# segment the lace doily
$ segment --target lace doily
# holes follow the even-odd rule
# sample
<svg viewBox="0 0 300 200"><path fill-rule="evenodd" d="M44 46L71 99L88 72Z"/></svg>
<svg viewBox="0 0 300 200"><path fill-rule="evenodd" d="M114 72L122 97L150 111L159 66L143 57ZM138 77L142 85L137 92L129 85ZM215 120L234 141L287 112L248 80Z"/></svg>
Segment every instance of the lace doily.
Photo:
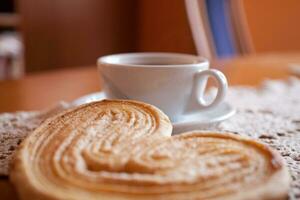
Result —
<svg viewBox="0 0 300 200"><path fill-rule="evenodd" d="M43 122L47 118L69 107L69 105L63 102L62 102L50 108L42 111L19 112L13 113L4 113L0 115L0 176L7 176L9 171L9 164L12 158L12 156L15 150L25 137Z"/></svg>
<svg viewBox="0 0 300 200"><path fill-rule="evenodd" d="M300 199L300 80L296 78L291 78L287 80L265 81L259 88L242 86L234 87L230 87L227 97L227 101L237 109L237 114L228 120L210 128L219 131L226 131L248 136L266 143L281 152L286 161L291 173L292 178L292 182L290 194L290 199ZM0 152L0 175L7 175L8 163L15 148L20 141L34 128L45 119L46 115L34 112L27 112L29 113L3 114L0 117L0 141L1 145Z"/></svg>
<svg viewBox="0 0 300 200"><path fill-rule="evenodd" d="M269 80L264 82L259 88L241 86L237 87L231 87L228 92L227 101L237 109L237 114L231 118L219 124L216 129L219 131L227 131L248 136L266 143L279 151L285 159L289 167L292 178L292 182L290 194L290 199L300 199L300 80L296 78L291 78L285 81L274 81Z"/></svg>

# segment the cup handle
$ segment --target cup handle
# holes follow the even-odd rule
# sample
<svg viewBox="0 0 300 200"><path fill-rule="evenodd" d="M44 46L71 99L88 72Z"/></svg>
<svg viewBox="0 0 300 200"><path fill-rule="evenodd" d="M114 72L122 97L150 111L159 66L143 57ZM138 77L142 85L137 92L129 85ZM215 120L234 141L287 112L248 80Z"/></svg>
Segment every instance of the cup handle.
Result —
<svg viewBox="0 0 300 200"><path fill-rule="evenodd" d="M190 102L186 111L190 113L191 112L196 111L200 109L205 109L205 110L213 107L217 105L223 101L225 97L227 91L228 85L227 80L224 74L221 72L217 70L213 69L206 69L208 70L203 70L199 71L195 74L193 86L191 96ZM216 97L213 99L211 103L208 103L204 98L204 94L206 86L206 83L207 77L212 77L216 81L218 89Z"/></svg>

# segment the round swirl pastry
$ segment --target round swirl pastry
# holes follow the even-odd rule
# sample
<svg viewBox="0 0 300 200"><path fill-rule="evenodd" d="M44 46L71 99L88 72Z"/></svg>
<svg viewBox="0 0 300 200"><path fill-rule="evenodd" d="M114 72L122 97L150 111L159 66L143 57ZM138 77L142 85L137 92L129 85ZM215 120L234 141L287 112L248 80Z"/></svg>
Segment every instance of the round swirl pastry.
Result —
<svg viewBox="0 0 300 200"><path fill-rule="evenodd" d="M228 199L232 200L243 199L278 199L286 197L289 183L289 176L286 168L278 154L262 144L231 134L226 134L203 132L198 131L185 133L171 137L172 127L168 117L156 108L150 105L134 101L106 100L105 101L90 103L65 112L46 121L29 136L21 145L17 153L12 167L11 178L21 198L26 199L108 199L120 200L139 199L145 200L160 199L178 200L185 199L211 199Z"/></svg>

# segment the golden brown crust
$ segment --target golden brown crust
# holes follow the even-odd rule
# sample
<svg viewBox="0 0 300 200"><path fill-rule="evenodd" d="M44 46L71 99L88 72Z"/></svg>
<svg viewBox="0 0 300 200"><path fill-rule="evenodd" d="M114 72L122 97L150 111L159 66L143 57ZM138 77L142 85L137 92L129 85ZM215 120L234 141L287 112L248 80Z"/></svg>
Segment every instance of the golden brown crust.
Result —
<svg viewBox="0 0 300 200"><path fill-rule="evenodd" d="M255 141L232 134L195 131L171 137L172 127L168 118L158 109L150 105L135 101L105 100L105 101L90 103L65 112L48 120L32 133L21 145L15 158L11 174L11 178L21 198L26 199L139 199L243 199L278 199L286 197L289 184L289 175L281 157L275 152L264 145Z"/></svg>

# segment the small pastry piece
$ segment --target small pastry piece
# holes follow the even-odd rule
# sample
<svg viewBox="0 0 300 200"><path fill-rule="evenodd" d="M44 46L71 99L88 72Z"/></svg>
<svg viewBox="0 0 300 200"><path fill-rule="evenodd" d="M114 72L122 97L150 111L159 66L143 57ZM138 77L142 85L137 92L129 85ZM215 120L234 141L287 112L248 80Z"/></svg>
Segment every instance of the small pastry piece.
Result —
<svg viewBox="0 0 300 200"><path fill-rule="evenodd" d="M144 200L161 199L175 200L188 199L232 200L251 199L284 199L287 195L289 184L289 174L279 154L260 143L236 135L195 131L181 134L171 137L172 127L168 117L155 107L137 101L105 100L98 102L90 103L65 112L47 120L31 134L25 140L21 145L14 160L11 177L21 199L107 199L121 200L140 199Z"/></svg>

